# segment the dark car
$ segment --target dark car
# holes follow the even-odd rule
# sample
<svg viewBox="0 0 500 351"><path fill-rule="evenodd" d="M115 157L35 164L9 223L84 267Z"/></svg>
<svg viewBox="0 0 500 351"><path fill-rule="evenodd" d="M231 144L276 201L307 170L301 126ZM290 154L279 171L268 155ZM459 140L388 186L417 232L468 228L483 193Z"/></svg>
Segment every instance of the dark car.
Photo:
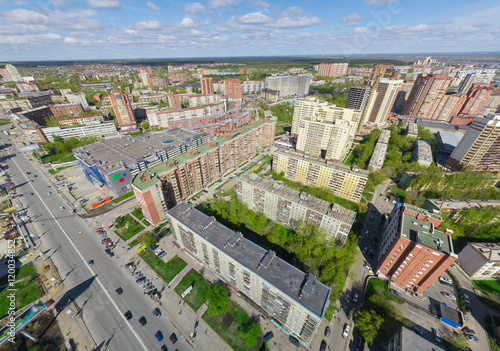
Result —
<svg viewBox="0 0 500 351"><path fill-rule="evenodd" d="M155 334L156 339L157 337L158 342L161 342L163 339L163 335L161 331L159 329Z"/></svg>
<svg viewBox="0 0 500 351"><path fill-rule="evenodd" d="M169 338L169 340L173 343L171 344L175 344L177 341L178 340L176 334L174 333L172 333Z"/></svg>
<svg viewBox="0 0 500 351"><path fill-rule="evenodd" d="M325 337L329 337L331 333L331 329L328 325L325 329L324 335Z"/></svg>
<svg viewBox="0 0 500 351"><path fill-rule="evenodd" d="M116 289L116 293L119 295L121 295L123 293L123 289L120 287Z"/></svg>
<svg viewBox="0 0 500 351"><path fill-rule="evenodd" d="M289 342L293 344L294 346L299 347L300 347L300 343L299 342L295 337L291 336L289 336Z"/></svg>
<svg viewBox="0 0 500 351"><path fill-rule="evenodd" d="M112 249L107 248L109 249L105 249L106 255L107 253L110 257L114 257L114 253L110 250Z"/></svg>
<svg viewBox="0 0 500 351"><path fill-rule="evenodd" d="M357 351L359 351L364 350L365 342L364 338L360 336L359 335L357 347Z"/></svg>
<svg viewBox="0 0 500 351"><path fill-rule="evenodd" d="M162 348L161 346L160 351L168 351L168 349L166 345L162 345Z"/></svg>
<svg viewBox="0 0 500 351"><path fill-rule="evenodd" d="M269 333L266 333L263 339L263 341L267 343L268 342L274 337L274 334L271 332L267 332Z"/></svg>
<svg viewBox="0 0 500 351"><path fill-rule="evenodd" d="M320 345L320 351L326 351L327 347L327 344L325 340L322 340L321 344Z"/></svg>
<svg viewBox="0 0 500 351"><path fill-rule="evenodd" d="M470 335L474 335L475 333L475 331L471 329L467 328L469 327L464 327L462 330L464 334Z"/></svg>
<svg viewBox="0 0 500 351"><path fill-rule="evenodd" d="M143 315L139 320L139 322L141 326L145 326L147 323L147 321L145 317Z"/></svg>
<svg viewBox="0 0 500 351"><path fill-rule="evenodd" d="M153 314L156 318L160 318L161 314L161 310L158 308L157 308L153 310Z"/></svg>
<svg viewBox="0 0 500 351"><path fill-rule="evenodd" d="M132 314L131 311L126 311L124 314L125 318L128 320L130 320L132 318Z"/></svg>
<svg viewBox="0 0 500 351"><path fill-rule="evenodd" d="M147 279L146 278L145 276L141 276L140 278L136 279L136 283L139 283Z"/></svg>

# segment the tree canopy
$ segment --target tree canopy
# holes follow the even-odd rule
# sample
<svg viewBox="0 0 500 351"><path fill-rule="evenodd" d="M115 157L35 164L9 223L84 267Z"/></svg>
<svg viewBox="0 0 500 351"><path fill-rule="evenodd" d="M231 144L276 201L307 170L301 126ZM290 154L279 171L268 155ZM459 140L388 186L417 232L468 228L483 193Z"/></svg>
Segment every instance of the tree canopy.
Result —
<svg viewBox="0 0 500 351"><path fill-rule="evenodd" d="M213 286L208 290L207 295L208 311L209 315L218 315L226 312L230 302L229 291L227 287L221 284L218 284Z"/></svg>

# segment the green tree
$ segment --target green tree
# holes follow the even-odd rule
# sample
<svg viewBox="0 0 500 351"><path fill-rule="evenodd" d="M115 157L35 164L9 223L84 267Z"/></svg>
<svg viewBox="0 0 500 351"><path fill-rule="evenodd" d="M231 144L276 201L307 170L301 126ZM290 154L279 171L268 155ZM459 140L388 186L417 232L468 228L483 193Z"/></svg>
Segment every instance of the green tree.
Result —
<svg viewBox="0 0 500 351"><path fill-rule="evenodd" d="M260 333L261 333L261 329L260 325L251 321L250 322L240 326L239 330L238 331L239 336L244 340L246 346L248 347L252 347L257 344L257 339Z"/></svg>
<svg viewBox="0 0 500 351"><path fill-rule="evenodd" d="M141 243L148 246L149 247L156 244L157 243L157 239L155 234L152 232L147 232L140 235L139 234L138 241Z"/></svg>
<svg viewBox="0 0 500 351"><path fill-rule="evenodd" d="M218 284L213 286L208 290L207 295L208 311L209 315L218 315L226 312L230 302L229 291L227 287L221 284Z"/></svg>
<svg viewBox="0 0 500 351"><path fill-rule="evenodd" d="M146 119L142 121L141 123L141 127L144 131L145 130L149 129L149 121Z"/></svg>
<svg viewBox="0 0 500 351"><path fill-rule="evenodd" d="M380 328L385 320L374 311L370 309L371 310L361 310L356 313L355 326L359 329L361 334L368 344L372 344L378 333Z"/></svg>
<svg viewBox="0 0 500 351"><path fill-rule="evenodd" d="M43 351L43 349L40 345L36 345L32 347L29 351Z"/></svg>

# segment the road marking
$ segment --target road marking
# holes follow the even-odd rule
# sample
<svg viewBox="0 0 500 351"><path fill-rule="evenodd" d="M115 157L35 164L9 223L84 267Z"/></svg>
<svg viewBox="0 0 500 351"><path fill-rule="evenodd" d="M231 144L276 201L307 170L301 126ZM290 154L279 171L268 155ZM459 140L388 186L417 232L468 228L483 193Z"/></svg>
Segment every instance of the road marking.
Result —
<svg viewBox="0 0 500 351"><path fill-rule="evenodd" d="M90 194L85 196L85 198L88 198L89 199L99 195L99 191L96 191ZM92 196L93 195L95 196Z"/></svg>
<svg viewBox="0 0 500 351"><path fill-rule="evenodd" d="M142 340L132 327L130 323L127 319L123 318L123 314L113 299L104 286L83 257L80 252L74 244L60 224L41 197L33 185L26 176L13 156L12 159L27 181L33 189L46 209L52 217L66 238L85 264L87 268L101 287L123 320L124 320L143 348L147 351L147 349Z"/></svg>

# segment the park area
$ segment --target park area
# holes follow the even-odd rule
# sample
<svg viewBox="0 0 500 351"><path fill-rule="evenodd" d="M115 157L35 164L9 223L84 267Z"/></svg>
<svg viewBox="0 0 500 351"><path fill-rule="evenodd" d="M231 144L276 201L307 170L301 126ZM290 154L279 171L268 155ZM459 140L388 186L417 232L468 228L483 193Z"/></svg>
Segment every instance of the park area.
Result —
<svg viewBox="0 0 500 351"><path fill-rule="evenodd" d="M16 281L15 283L16 293L16 310L26 306L42 297L43 293L37 280L35 270L32 264L27 264L16 269L15 277ZM7 314L10 302L7 296L10 292L7 288L8 280L8 276L6 275L0 278L0 296L0 319Z"/></svg>
<svg viewBox="0 0 500 351"><path fill-rule="evenodd" d="M248 315L242 308L232 301L230 301L226 312L218 315L211 316L208 311L204 313L203 318L211 328L229 344L235 351L252 350L260 350L263 341L261 334L257 339L257 343L252 347L246 346L244 340L240 335L240 330L253 323L251 319Z"/></svg>
<svg viewBox="0 0 500 351"><path fill-rule="evenodd" d="M160 258L155 255L152 251L148 249L139 254L154 271L168 284L174 277L186 267L187 263L177 256L173 257L171 260L166 263Z"/></svg>
<svg viewBox="0 0 500 351"><path fill-rule="evenodd" d="M193 287L189 293L184 297L185 302L196 311L200 308L207 299L207 293L211 285L205 279L202 275L195 270L191 270L178 284L174 289L176 293L180 296L188 287L192 285Z"/></svg>
<svg viewBox="0 0 500 351"><path fill-rule="evenodd" d="M121 239L125 241L129 239L144 229L145 228L128 214L122 217L118 217L115 222L115 232Z"/></svg>

